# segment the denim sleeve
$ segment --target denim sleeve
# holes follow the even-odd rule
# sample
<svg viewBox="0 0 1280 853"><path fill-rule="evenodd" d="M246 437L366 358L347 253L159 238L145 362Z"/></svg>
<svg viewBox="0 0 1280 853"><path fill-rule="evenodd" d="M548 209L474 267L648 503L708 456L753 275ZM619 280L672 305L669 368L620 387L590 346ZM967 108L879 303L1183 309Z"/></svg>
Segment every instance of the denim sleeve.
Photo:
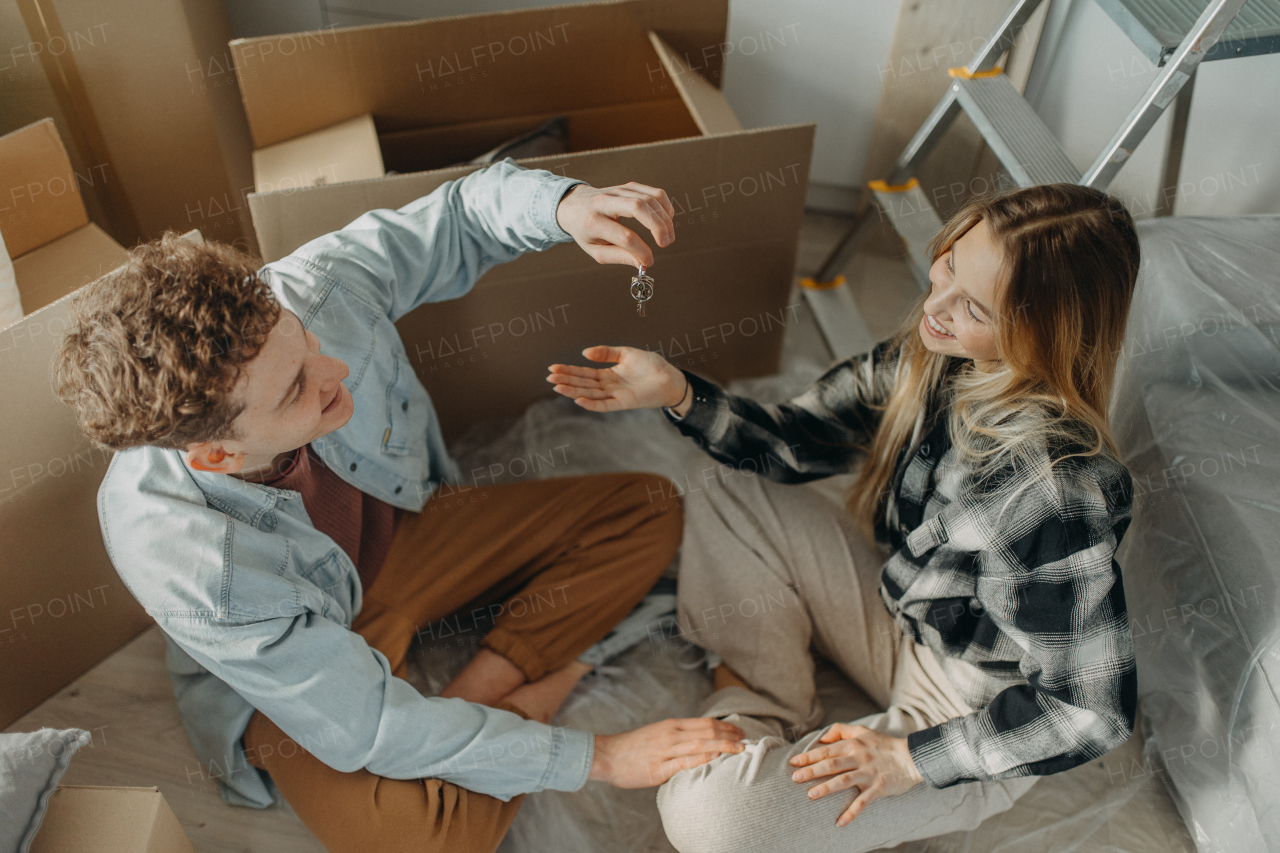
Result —
<svg viewBox="0 0 1280 853"><path fill-rule="evenodd" d="M426 697L392 673L388 659L356 633L310 611L265 620L232 622L220 619L160 617L161 627L196 661L225 682L300 745L330 767L347 773L361 768L392 779L437 778L507 801L519 794L547 789L573 791L585 784L593 758L594 739L591 734L530 721L512 713L453 698Z"/></svg>
<svg viewBox="0 0 1280 853"><path fill-rule="evenodd" d="M581 181L560 176L545 170L524 169L508 158L451 181L398 209L377 209L366 212L345 227L312 240L268 267L294 268L294 280L322 280L306 274L306 267L316 267L380 308L395 321L423 303L463 297L487 270L529 251L539 251L572 239L555 218L558 204L567 191Z"/></svg>

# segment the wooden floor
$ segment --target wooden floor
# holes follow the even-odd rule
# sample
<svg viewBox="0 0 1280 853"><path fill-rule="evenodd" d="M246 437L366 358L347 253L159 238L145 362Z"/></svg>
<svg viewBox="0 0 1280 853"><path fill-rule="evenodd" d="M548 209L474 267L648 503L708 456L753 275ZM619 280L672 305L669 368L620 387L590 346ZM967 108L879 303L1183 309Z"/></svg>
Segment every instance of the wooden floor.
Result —
<svg viewBox="0 0 1280 853"><path fill-rule="evenodd" d="M14 724L9 731L32 731L44 726L59 728L77 727L91 731L92 741L75 755L61 783L79 785L158 786L199 852L204 853L258 853L322 853L323 849L287 807L258 810L227 806L220 799L217 782L203 774L178 715L171 684L163 664L165 642L158 627L152 627Z"/></svg>

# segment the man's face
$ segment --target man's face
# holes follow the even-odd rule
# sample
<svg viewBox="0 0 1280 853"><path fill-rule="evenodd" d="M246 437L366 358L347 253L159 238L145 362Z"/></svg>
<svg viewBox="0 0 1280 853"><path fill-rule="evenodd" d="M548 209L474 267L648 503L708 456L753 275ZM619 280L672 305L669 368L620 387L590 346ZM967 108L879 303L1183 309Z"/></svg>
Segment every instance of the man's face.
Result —
<svg viewBox="0 0 1280 853"><path fill-rule="evenodd" d="M321 354L318 337L304 328L296 314L283 308L279 320L269 333L262 348L254 359L242 367L234 393L246 406L233 423L241 438L189 446L188 459L194 467L231 474L250 472L274 461L280 454L287 453L347 424L354 411L353 398L342 382L350 372L344 361Z"/></svg>

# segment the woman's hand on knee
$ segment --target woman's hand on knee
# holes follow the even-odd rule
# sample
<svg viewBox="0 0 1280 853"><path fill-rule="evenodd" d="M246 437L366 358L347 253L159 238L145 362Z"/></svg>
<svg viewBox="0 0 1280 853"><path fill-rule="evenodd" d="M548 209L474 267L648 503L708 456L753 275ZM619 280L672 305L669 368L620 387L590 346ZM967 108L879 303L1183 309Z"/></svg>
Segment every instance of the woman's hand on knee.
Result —
<svg viewBox="0 0 1280 853"><path fill-rule="evenodd" d="M859 793L849 807L838 817L837 826L845 826L860 814L870 802L883 797L904 793L924 781L910 755L907 740L861 726L836 723L818 741L825 745L793 757L789 762L800 769L793 772L792 779L799 784L823 776L833 777L809 789L808 797L817 799L842 790L857 788Z"/></svg>
<svg viewBox="0 0 1280 853"><path fill-rule="evenodd" d="M745 747L739 742L745 733L735 725L714 718L684 718L665 720L613 736L595 735L595 749L589 779L608 783L621 788L645 788L663 784L678 772L707 763L721 754L741 752Z"/></svg>
<svg viewBox="0 0 1280 853"><path fill-rule="evenodd" d="M687 380L680 371L655 352L627 347L593 346L582 352L590 361L614 363L612 367L601 369L556 363L550 366L547 381L553 383L555 392L572 399L580 406L591 411L602 412L678 405L686 399Z"/></svg>

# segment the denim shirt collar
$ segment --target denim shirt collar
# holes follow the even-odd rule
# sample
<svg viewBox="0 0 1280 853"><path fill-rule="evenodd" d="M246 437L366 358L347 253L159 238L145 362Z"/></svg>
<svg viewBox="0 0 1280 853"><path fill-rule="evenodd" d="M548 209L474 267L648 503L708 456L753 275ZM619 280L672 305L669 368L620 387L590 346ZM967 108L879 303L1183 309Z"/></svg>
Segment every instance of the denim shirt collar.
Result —
<svg viewBox="0 0 1280 853"><path fill-rule="evenodd" d="M299 492L244 480L229 474L199 470L190 466L186 459L186 455L180 451L172 451L178 454L190 475L212 505L226 513L246 523L257 527L262 518L284 501L300 495Z"/></svg>

